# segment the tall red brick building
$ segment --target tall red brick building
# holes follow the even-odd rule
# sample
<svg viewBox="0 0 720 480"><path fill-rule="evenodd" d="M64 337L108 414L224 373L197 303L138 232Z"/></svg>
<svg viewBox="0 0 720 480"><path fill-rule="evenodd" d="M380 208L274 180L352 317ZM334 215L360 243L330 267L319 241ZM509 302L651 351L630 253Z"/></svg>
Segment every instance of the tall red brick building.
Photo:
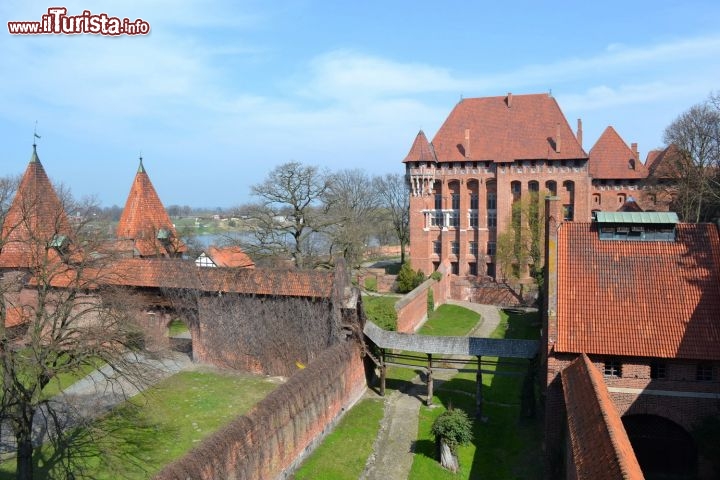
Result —
<svg viewBox="0 0 720 480"><path fill-rule="evenodd" d="M647 202L642 183L649 173L639 158L636 143L629 147L612 127L608 127L588 154L582 147L582 122L578 120L576 131L572 130L555 99L547 94L513 95L463 99L454 108L431 142L421 130L404 160L410 191L410 242L412 267L428 273L436 270L442 260L449 260L453 274L496 277L496 237L508 227L513 202L528 198L534 192L547 192L560 198L565 220L589 221L593 211L616 211L629 200L639 202L643 210L667 210L667 204Z"/></svg>

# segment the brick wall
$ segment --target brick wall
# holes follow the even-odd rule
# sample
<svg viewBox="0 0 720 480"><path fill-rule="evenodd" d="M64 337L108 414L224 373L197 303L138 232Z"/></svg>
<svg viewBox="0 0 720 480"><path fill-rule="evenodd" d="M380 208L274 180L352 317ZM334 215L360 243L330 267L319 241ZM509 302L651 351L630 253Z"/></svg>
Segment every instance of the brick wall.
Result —
<svg viewBox="0 0 720 480"><path fill-rule="evenodd" d="M436 308L445 303L449 295L451 278L447 273L443 273L442 278L438 281L429 279L400 299L395 305L397 316L397 331L403 333L412 333L416 331L423 322L427 320L428 316L427 304L428 296L428 291L432 291L434 306ZM446 271L446 266L440 266L440 272Z"/></svg>
<svg viewBox="0 0 720 480"><path fill-rule="evenodd" d="M155 476L155 480L185 480L191 478L195 480L235 479L252 480L282 478L317 444L318 440L330 430L340 416L356 402L366 389L364 369L359 345L353 342L344 342L328 349L304 369L299 371L285 384L279 387L258 404L246 415L237 418L231 423L205 440L185 456L168 466Z"/></svg>

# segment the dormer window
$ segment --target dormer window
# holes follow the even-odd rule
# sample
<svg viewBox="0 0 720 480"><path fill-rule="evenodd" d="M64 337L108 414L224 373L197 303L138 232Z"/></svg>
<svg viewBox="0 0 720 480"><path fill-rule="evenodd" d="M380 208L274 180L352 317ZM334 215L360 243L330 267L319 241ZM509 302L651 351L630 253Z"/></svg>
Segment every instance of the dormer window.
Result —
<svg viewBox="0 0 720 480"><path fill-rule="evenodd" d="M53 238L49 243L48 246L57 250L60 254L64 254L67 252L70 242L68 236L56 234Z"/></svg>
<svg viewBox="0 0 720 480"><path fill-rule="evenodd" d="M630 159L628 162L628 168L631 170L635 170L635 161L634 159Z"/></svg>

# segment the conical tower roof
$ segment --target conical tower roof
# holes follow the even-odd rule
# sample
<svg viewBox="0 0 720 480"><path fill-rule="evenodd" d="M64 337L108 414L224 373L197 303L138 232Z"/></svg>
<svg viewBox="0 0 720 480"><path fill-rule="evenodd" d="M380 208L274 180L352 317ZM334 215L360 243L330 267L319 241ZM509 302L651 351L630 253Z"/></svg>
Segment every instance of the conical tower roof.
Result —
<svg viewBox="0 0 720 480"><path fill-rule="evenodd" d="M34 144L30 161L16 191L15 196L3 222L0 243L0 267L9 268L28 268L40 261L47 246L58 236L71 234L70 224L61 202L47 175L37 154L36 145Z"/></svg>
<svg viewBox="0 0 720 480"><path fill-rule="evenodd" d="M140 256L152 256L172 254L184 251L184 246L177 238L177 234L172 222L159 197L143 165L142 158L140 158L140 163L129 193L126 203L117 227L117 239L134 240L135 249Z"/></svg>
<svg viewBox="0 0 720 480"><path fill-rule="evenodd" d="M426 136L422 130L420 130L416 137L410 150L403 163L412 162L426 162L428 161L435 162L436 160L435 154L431 144L428 141Z"/></svg>

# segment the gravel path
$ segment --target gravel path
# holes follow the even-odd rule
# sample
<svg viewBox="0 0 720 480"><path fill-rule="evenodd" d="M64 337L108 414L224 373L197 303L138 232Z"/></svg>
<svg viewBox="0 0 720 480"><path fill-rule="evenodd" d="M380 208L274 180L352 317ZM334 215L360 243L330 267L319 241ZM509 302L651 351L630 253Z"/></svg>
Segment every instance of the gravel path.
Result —
<svg viewBox="0 0 720 480"><path fill-rule="evenodd" d="M130 397L134 396L162 380L192 365L191 359L185 354L174 352L172 356L161 361L139 356L137 361L146 373L146 381L142 383L131 383L123 379L119 379L108 365L94 371L68 388L51 400L54 411L60 413L59 421L64 428L72 427L84 419L96 418ZM47 441L48 429L55 428L44 407L36 413L33 424L33 444L39 445ZM9 426L3 426L0 437L0 453L8 453L15 451L15 439Z"/></svg>
<svg viewBox="0 0 720 480"><path fill-rule="evenodd" d="M360 480L406 480L411 469L414 453L414 444L417 439L419 410L427 392L426 384L417 375L411 382L410 386L402 391L395 391L386 397L384 414L379 432L374 444L373 453L368 460ZM489 305L482 305L468 302L449 300L449 304L461 306L477 312L481 315L482 321L470 332L469 336L480 337L488 337L500 322L499 308ZM451 371L434 372L434 388L437 389L442 383L456 375ZM368 395L374 396L378 394L368 389Z"/></svg>

